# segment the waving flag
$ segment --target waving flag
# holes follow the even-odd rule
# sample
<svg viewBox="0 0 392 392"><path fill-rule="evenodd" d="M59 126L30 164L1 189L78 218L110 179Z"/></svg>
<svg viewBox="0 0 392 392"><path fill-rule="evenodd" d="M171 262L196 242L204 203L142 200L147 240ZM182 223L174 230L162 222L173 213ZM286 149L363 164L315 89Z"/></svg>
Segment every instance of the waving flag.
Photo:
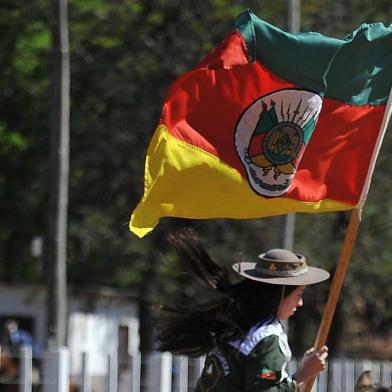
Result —
<svg viewBox="0 0 392 392"><path fill-rule="evenodd" d="M145 181L144 196L132 214L130 230L141 237L153 229L162 217L169 216L199 219L210 218L251 218L283 214L291 212L315 212L351 209L364 202L373 166L389 114L387 101L392 83L392 28L379 23L363 25L344 39L330 38L317 33L287 33L261 20L249 10L239 15L235 28L217 48L210 53L193 69L186 73L173 83L164 103L160 122L148 148L145 167Z"/></svg>

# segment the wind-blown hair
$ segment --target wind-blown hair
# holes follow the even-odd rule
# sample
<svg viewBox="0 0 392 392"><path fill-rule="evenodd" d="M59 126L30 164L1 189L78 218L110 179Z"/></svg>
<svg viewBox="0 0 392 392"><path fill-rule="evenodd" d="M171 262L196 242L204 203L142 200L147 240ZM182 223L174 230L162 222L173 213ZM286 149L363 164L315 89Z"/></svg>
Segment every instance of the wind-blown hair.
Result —
<svg viewBox="0 0 392 392"><path fill-rule="evenodd" d="M214 348L230 341L243 338L252 326L262 321L274 320L277 316L278 308L284 294L287 295L294 290L295 286L288 287L285 291L284 286L265 284L247 279L235 284L230 283L229 269L225 268L214 261L201 244L194 230L188 229L168 236L168 242L176 248L194 286L199 288L199 294L183 295L182 299L170 304L162 305L158 321L157 342L157 349L161 351L169 351L176 354L195 355L201 355L207 353Z"/></svg>

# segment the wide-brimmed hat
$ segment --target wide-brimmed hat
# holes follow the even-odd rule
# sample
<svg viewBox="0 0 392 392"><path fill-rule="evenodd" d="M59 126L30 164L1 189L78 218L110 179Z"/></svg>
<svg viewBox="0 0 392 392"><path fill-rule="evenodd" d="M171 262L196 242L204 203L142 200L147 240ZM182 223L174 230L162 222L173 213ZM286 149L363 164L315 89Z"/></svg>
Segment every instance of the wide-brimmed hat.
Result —
<svg viewBox="0 0 392 392"><path fill-rule="evenodd" d="M246 278L267 283L281 285L290 285L303 286L318 283L328 279L331 275L326 271L319 268L309 266L304 255L296 254L284 249L272 249L266 253L258 255L258 262L243 262L237 263L232 266L235 272Z"/></svg>

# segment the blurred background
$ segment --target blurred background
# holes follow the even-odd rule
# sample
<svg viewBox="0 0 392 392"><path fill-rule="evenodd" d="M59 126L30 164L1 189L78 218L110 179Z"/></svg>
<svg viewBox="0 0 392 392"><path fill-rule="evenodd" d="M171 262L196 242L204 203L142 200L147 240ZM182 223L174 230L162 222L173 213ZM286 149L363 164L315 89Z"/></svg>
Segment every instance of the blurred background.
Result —
<svg viewBox="0 0 392 392"><path fill-rule="evenodd" d="M68 9L70 64L70 157L66 270L69 298L67 340L84 338L70 333L88 322L91 329L103 316L108 331L114 319L119 336L128 336L123 328L136 329L140 322L140 350L145 352L153 349L152 305L168 301L186 285L181 276L175 254L164 241L165 233L190 225L199 232L203 243L215 259L228 266L239 260L253 260L258 254L283 244L283 217L248 220L186 220L167 218L147 237L139 240L128 231L129 217L143 193L144 160L149 141L158 122L163 101L169 86L178 76L191 68L233 28L235 17L249 7L261 18L285 30L290 29L286 1L190 0L69 0ZM45 299L50 261L45 255L48 231L51 113L53 99L51 81L53 63L50 15L50 6L47 1L1 0L0 9L0 290L0 321L4 327L10 319L17 320L32 336L41 350L46 346ZM376 359L390 358L392 350L392 279L392 183L390 175L392 136L389 128L380 152L358 236L328 342L331 356ZM363 23L382 22L388 26L392 20L392 4L390 0L301 0L300 5L300 31L315 31L341 39ZM293 242L295 251L306 255L309 261L334 272L351 212L317 214L296 214ZM329 288L327 284L306 290L305 305L290 322L289 329L294 355L298 355L313 344ZM94 315L94 322L86 320L88 313ZM139 341L131 343L138 348Z"/></svg>

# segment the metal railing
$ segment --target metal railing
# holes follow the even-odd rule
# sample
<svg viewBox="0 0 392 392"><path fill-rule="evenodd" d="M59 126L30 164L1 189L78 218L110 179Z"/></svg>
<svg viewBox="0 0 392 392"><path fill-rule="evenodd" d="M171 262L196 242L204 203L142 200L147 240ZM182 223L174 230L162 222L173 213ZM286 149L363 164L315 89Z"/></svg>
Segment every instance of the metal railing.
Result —
<svg viewBox="0 0 392 392"><path fill-rule="evenodd" d="M204 358L190 358L183 356L174 356L169 353L160 353L154 352L142 357L139 352L129 356L125 362L119 362L117 353L109 354L107 360L107 371L105 375L89 374L89 355L82 352L80 374L70 374L70 355L67 347L60 347L44 353L40 361L33 361L31 347L22 347L16 359L17 367L17 372L8 375L4 366L0 369L0 390L6 392L10 391L27 392L67 392L71 391L86 392L193 392L195 384L203 368ZM389 387L392 383L392 361L374 361L363 359L352 359L341 358L329 360L327 370L319 376L313 388L313 392L352 392L359 376L365 371L369 371L375 383ZM289 365L289 374L295 373L297 366L296 360L292 360Z"/></svg>

